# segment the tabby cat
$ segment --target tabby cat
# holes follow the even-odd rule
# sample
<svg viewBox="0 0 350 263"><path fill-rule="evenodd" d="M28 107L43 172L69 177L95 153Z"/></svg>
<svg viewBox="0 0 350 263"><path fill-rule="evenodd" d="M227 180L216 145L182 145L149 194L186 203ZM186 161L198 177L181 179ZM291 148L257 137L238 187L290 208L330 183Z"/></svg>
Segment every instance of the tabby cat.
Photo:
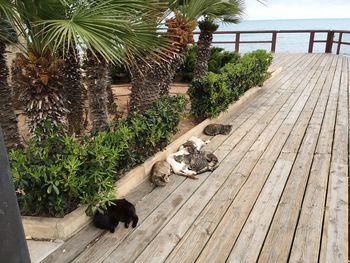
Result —
<svg viewBox="0 0 350 263"><path fill-rule="evenodd" d="M183 162L188 165L190 170L195 171L197 175L198 174L203 173L207 171L211 171L215 170L218 166L218 158L212 153L208 151L200 151L202 152L186 155L180 155L175 157L176 162Z"/></svg>
<svg viewBox="0 0 350 263"><path fill-rule="evenodd" d="M195 153L199 153L202 147L210 142L210 140L204 141L198 137L192 136L192 137L188 139L188 141L181 146L180 146L179 150L183 150L184 149L189 152L188 153L192 154Z"/></svg>
<svg viewBox="0 0 350 263"><path fill-rule="evenodd" d="M210 124L206 126L203 132L204 132L204 134L211 136L220 135L218 134L226 135L230 133L232 129L232 125L214 124Z"/></svg>
<svg viewBox="0 0 350 263"><path fill-rule="evenodd" d="M182 161L177 161L175 160L179 157L177 156L188 155L189 155L189 152L185 149L184 149L179 150L179 151L169 155L166 160L170 165L173 172L176 174L190 178L194 179L198 179L199 178L195 177L196 173L195 171L189 170L189 165Z"/></svg>
<svg viewBox="0 0 350 263"><path fill-rule="evenodd" d="M154 185L159 186L165 186L169 181L169 177L171 173L171 168L169 163L165 161L158 161L153 165L151 173L151 180Z"/></svg>
<svg viewBox="0 0 350 263"><path fill-rule="evenodd" d="M132 227L135 228L138 222L138 217L136 214L136 210L134 205L125 199L115 199L117 200L112 200L110 205L106 204L107 208L102 214L98 209L95 213L93 219L93 224L98 228L108 230L112 233L114 233L119 221L124 222L125 228L129 227L130 222L132 222Z"/></svg>

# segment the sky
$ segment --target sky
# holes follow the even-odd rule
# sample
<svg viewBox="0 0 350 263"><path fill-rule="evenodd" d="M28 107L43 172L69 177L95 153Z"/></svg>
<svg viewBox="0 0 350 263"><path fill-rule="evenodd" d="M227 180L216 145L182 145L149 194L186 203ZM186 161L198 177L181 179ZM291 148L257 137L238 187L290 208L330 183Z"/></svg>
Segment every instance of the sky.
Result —
<svg viewBox="0 0 350 263"><path fill-rule="evenodd" d="M350 0L264 0L266 6L262 5L256 0L244 0L245 4L245 14L244 18L248 20L259 20L282 19L295 19L318 18L350 18Z"/></svg>

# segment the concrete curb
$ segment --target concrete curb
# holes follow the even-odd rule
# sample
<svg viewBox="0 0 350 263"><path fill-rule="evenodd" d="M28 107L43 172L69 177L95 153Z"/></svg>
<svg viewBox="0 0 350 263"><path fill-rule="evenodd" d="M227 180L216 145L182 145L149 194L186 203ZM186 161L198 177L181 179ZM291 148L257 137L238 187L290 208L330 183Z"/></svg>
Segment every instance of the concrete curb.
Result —
<svg viewBox="0 0 350 263"><path fill-rule="evenodd" d="M203 121L186 133L167 146L163 151L159 152L145 161L144 163L131 170L124 176L116 182L117 195L120 197L126 196L132 190L149 178L149 174L154 163L158 161L166 159L169 154L174 152L192 136L200 136L205 126L209 124L217 122L224 119L234 112L244 103L254 95L258 95L258 91L264 89L260 87L254 87L249 90L237 101L231 104L227 111L221 113L218 117L211 119L207 119ZM53 239L66 240L72 236L88 224L92 219L85 214L86 206L82 206L62 218L34 217L26 216L22 216L22 220L26 236L41 239ZM278 69L272 73L271 79L281 71Z"/></svg>

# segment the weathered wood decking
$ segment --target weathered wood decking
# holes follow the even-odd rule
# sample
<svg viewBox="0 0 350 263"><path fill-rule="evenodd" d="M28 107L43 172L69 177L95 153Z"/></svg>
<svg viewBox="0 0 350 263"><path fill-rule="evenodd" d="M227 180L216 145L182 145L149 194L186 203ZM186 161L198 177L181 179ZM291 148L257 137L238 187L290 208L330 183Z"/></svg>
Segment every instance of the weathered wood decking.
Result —
<svg viewBox="0 0 350 263"><path fill-rule="evenodd" d="M120 225L114 234L104 233L77 256L69 253L50 258L49 262L66 262L75 257L74 262L264 262L347 262L348 252L348 200L349 78L350 58L327 54L277 54L271 68L281 70L224 122L234 125L230 136L215 136L207 148L215 152L222 163L214 172L200 175L199 181L173 175L167 187L152 190L147 184L143 185L133 201L137 201L137 209L140 220L137 229L125 229ZM78 239L71 246L77 246Z"/></svg>

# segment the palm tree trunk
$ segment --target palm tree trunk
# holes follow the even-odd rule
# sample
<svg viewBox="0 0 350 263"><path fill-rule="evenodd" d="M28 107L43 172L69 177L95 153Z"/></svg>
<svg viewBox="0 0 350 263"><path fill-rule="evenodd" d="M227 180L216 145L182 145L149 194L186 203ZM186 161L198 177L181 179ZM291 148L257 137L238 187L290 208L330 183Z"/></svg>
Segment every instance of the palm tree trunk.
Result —
<svg viewBox="0 0 350 263"><path fill-rule="evenodd" d="M109 113L114 113L116 108L116 106L113 95L112 88L112 79L111 70L111 66L109 63L107 67L106 84L107 104L107 108Z"/></svg>
<svg viewBox="0 0 350 263"><path fill-rule="evenodd" d="M162 96L169 95L170 85L172 83L176 73L179 68L183 62L185 57L185 49L182 49L176 56L175 60L174 58L167 66L164 62L164 68L166 69L166 73L161 77L160 92L160 96Z"/></svg>
<svg viewBox="0 0 350 263"><path fill-rule="evenodd" d="M108 113L107 104L107 97L106 90L108 78L107 75L108 74L107 65L106 61L101 57L97 58L90 50L87 53L87 59L86 63L87 67L86 73L88 90L88 95L90 110L90 118L92 125L92 131L99 131L104 130L107 126Z"/></svg>
<svg viewBox="0 0 350 263"><path fill-rule="evenodd" d="M132 88L131 93L131 98L129 112L144 110L162 96L169 94L170 85L173 80L177 70L183 61L185 54L187 45L193 42L193 30L195 26L195 21L192 26L188 26L183 18L177 13L175 17L170 18L166 20L167 32L165 38L169 43L168 50L164 51L167 55L165 59L159 59L159 57L151 56L142 61L138 61L136 66L132 67L130 71Z"/></svg>
<svg viewBox="0 0 350 263"><path fill-rule="evenodd" d="M208 71L208 63L210 56L210 47L213 39L213 35L212 32L201 30L197 44L197 51L196 62L194 70L194 79L199 78L200 78L207 75Z"/></svg>
<svg viewBox="0 0 350 263"><path fill-rule="evenodd" d="M129 109L129 114L135 112L142 112L148 108L156 101L160 98L160 92L161 78L165 73L160 65L155 63L150 60L148 61L139 59L136 64L130 67L131 85L131 95Z"/></svg>
<svg viewBox="0 0 350 263"><path fill-rule="evenodd" d="M65 94L67 108L69 112L67 115L68 126L68 130L70 134L80 134L83 130L83 119L84 107L83 96L82 92L83 88L81 82L81 75L79 62L79 58L74 50L70 50L65 59L65 62L63 68L63 78L64 96Z"/></svg>
<svg viewBox="0 0 350 263"><path fill-rule="evenodd" d="M8 70L6 64L5 55L5 51L6 45L2 42L0 42L0 124L2 128L4 135L5 144L9 148L15 147L15 146L20 144L20 138L18 130L17 120L16 116L12 102L12 93L7 80L8 74Z"/></svg>
<svg viewBox="0 0 350 263"><path fill-rule="evenodd" d="M52 122L55 125L61 125L65 127L66 123L66 115L68 111L65 107L63 95L62 74L61 69L64 63L60 60L56 60L52 57L42 57L34 59L35 63L19 54L15 60L16 66L21 70L18 74L19 79L17 81L21 91L23 91L21 96L25 105L25 113L27 120L30 134L33 136L39 136L34 132L38 128L44 128L46 121Z"/></svg>

